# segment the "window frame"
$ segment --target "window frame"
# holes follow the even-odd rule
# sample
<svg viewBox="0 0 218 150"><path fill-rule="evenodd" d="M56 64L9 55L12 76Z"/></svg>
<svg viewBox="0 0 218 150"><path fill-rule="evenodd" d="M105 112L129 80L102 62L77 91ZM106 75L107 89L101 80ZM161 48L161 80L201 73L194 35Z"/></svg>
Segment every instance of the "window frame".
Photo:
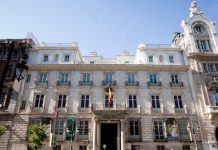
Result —
<svg viewBox="0 0 218 150"><path fill-rule="evenodd" d="M89 121L87 120L79 120L79 133L77 133L81 136L88 136L89 132Z"/></svg>
<svg viewBox="0 0 218 150"><path fill-rule="evenodd" d="M165 131L164 122L161 120L154 120L153 123L154 137L155 140L165 140L164 129Z"/></svg>
<svg viewBox="0 0 218 150"><path fill-rule="evenodd" d="M44 106L45 94L36 94L35 97L35 102L34 107L37 108L43 108Z"/></svg>
<svg viewBox="0 0 218 150"><path fill-rule="evenodd" d="M49 62L49 55L48 54L44 54L43 57L43 62Z"/></svg>
<svg viewBox="0 0 218 150"><path fill-rule="evenodd" d="M129 108L137 108L137 95L135 94L129 94L128 99Z"/></svg>
<svg viewBox="0 0 218 150"><path fill-rule="evenodd" d="M175 108L179 109L183 109L184 108L183 104L184 106L183 102L182 97L181 95L174 95L174 100Z"/></svg>
<svg viewBox="0 0 218 150"><path fill-rule="evenodd" d="M63 120L56 120L55 123L55 127L54 131L55 129L55 134L58 135L63 135L65 127L65 121Z"/></svg>
<svg viewBox="0 0 218 150"><path fill-rule="evenodd" d="M67 104L68 96L65 94L59 94L58 97L58 108L65 108Z"/></svg>
<svg viewBox="0 0 218 150"><path fill-rule="evenodd" d="M81 96L80 107L83 108L89 108L90 102L90 95L88 94L82 94Z"/></svg>

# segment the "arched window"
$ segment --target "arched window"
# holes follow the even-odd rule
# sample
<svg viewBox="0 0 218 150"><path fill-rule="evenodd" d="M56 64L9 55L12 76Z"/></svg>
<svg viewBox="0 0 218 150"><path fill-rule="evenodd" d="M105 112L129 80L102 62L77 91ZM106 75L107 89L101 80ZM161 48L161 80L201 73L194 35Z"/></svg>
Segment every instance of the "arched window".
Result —
<svg viewBox="0 0 218 150"><path fill-rule="evenodd" d="M194 33L197 34L206 34L207 32L207 31L206 27L200 24L198 24L194 26L193 29Z"/></svg>

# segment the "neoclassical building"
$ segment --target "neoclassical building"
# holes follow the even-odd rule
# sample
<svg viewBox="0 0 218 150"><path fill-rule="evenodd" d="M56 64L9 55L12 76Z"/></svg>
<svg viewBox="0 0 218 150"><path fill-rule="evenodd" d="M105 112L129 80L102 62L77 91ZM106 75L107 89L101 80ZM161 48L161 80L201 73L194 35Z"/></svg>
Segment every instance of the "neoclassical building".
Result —
<svg viewBox="0 0 218 150"><path fill-rule="evenodd" d="M106 59L95 52L91 52L90 56L83 56L77 43L65 44L55 44L39 43L33 39L34 43L29 53L28 65L29 69L25 79L20 82L19 94L15 109L13 113L14 120L11 125L11 129L8 149L26 149L27 141L27 127L34 124L47 124L48 128L48 137L45 141L45 145L43 149L62 150L69 149L80 150L188 150L197 148L201 150L217 150L217 145L218 131L217 127L218 121L218 84L217 80L218 64L218 41L214 23L201 12L196 2L192 2L190 9L190 16L187 21L182 21L183 33L175 32L173 37L172 44L168 45L151 45L143 43L138 45L135 55L131 55L126 51L112 59ZM51 148L49 143L51 135L56 137L56 145Z"/></svg>

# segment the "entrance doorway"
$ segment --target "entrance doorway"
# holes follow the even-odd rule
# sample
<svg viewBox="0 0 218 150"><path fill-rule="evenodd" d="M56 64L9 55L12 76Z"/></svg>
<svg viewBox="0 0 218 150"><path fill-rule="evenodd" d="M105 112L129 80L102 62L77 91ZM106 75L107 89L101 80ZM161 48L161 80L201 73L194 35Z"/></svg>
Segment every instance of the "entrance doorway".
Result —
<svg viewBox="0 0 218 150"><path fill-rule="evenodd" d="M105 150L117 150L117 123L101 123L101 150L104 150L103 146L104 145L106 145L106 149Z"/></svg>

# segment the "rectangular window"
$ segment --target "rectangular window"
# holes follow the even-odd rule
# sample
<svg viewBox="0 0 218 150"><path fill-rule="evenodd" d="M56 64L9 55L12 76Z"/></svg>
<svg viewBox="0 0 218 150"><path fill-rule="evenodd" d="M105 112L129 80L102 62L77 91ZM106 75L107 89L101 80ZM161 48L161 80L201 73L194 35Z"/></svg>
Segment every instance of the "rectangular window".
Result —
<svg viewBox="0 0 218 150"><path fill-rule="evenodd" d="M178 83L179 82L178 77L178 75L174 74L175 75L171 75L171 79L172 83Z"/></svg>
<svg viewBox="0 0 218 150"><path fill-rule="evenodd" d="M82 81L86 83L89 83L91 80L91 74L89 73L83 73L83 80Z"/></svg>
<svg viewBox="0 0 218 150"><path fill-rule="evenodd" d="M70 56L69 55L65 55L64 58L64 62L69 62L70 58Z"/></svg>
<svg viewBox="0 0 218 150"><path fill-rule="evenodd" d="M129 108L137 108L137 96L135 95L129 95Z"/></svg>
<svg viewBox="0 0 218 150"><path fill-rule="evenodd" d="M56 120L55 127L55 134L60 135L62 135L64 130L64 121L62 120Z"/></svg>
<svg viewBox="0 0 218 150"><path fill-rule="evenodd" d="M165 146L163 145L157 145L157 150L165 150Z"/></svg>
<svg viewBox="0 0 218 150"><path fill-rule="evenodd" d="M46 73L40 73L39 78L39 83L46 83L47 81L48 74Z"/></svg>
<svg viewBox="0 0 218 150"><path fill-rule="evenodd" d="M197 47L200 51L205 52L211 51L211 47L210 42L209 40L196 40Z"/></svg>
<svg viewBox="0 0 218 150"><path fill-rule="evenodd" d="M150 74L149 77L149 82L155 84L153 83L157 83L157 75L155 74Z"/></svg>
<svg viewBox="0 0 218 150"><path fill-rule="evenodd" d="M20 110L25 110L26 105L26 101L21 101L20 108Z"/></svg>
<svg viewBox="0 0 218 150"><path fill-rule="evenodd" d="M27 74L26 81L26 83L29 83L31 79L31 74Z"/></svg>
<svg viewBox="0 0 218 150"><path fill-rule="evenodd" d="M67 96L68 95L59 95L58 102L58 107L60 108L64 108L66 106Z"/></svg>
<svg viewBox="0 0 218 150"><path fill-rule="evenodd" d="M206 65L208 66L208 72L214 72L213 65L214 64L210 64Z"/></svg>
<svg viewBox="0 0 218 150"><path fill-rule="evenodd" d="M105 79L107 83L112 83L113 80L112 79L113 73L106 73L105 75Z"/></svg>
<svg viewBox="0 0 218 150"><path fill-rule="evenodd" d="M109 101L109 96L107 95L105 95L105 108L110 108L108 107L113 108L113 102L112 100L110 104ZM112 96L113 98L113 95Z"/></svg>
<svg viewBox="0 0 218 150"><path fill-rule="evenodd" d="M48 55L44 55L43 58L43 62L48 62Z"/></svg>
<svg viewBox="0 0 218 150"><path fill-rule="evenodd" d="M81 95L81 108L88 108L89 106L89 100L90 96L88 95Z"/></svg>
<svg viewBox="0 0 218 150"><path fill-rule="evenodd" d="M88 128L89 124L87 120L82 120L84 121L79 121L79 135L88 135Z"/></svg>
<svg viewBox="0 0 218 150"><path fill-rule="evenodd" d="M128 73L127 76L129 85L130 84L134 84L135 82L135 74L133 73Z"/></svg>
<svg viewBox="0 0 218 150"><path fill-rule="evenodd" d="M14 65L12 64L11 63L8 67L7 74L6 75L6 79L11 79L13 77L14 69Z"/></svg>
<svg viewBox="0 0 218 150"><path fill-rule="evenodd" d="M183 108L182 100L182 96L174 96L175 108Z"/></svg>
<svg viewBox="0 0 218 150"><path fill-rule="evenodd" d="M61 73L60 76L60 81L63 82L68 82L69 80L69 73Z"/></svg>
<svg viewBox="0 0 218 150"><path fill-rule="evenodd" d="M85 145L80 145L79 150L87 150L87 146Z"/></svg>
<svg viewBox="0 0 218 150"><path fill-rule="evenodd" d="M7 96L8 95L4 92L3 91L0 95L0 106L1 104L4 108L6 100Z"/></svg>
<svg viewBox="0 0 218 150"><path fill-rule="evenodd" d="M180 136L180 140L190 140L189 133L187 129L187 126L188 124L186 120L179 120L177 121L178 123L179 134Z"/></svg>
<svg viewBox="0 0 218 150"><path fill-rule="evenodd" d="M182 150L190 150L190 145L183 145L182 148Z"/></svg>
<svg viewBox="0 0 218 150"><path fill-rule="evenodd" d="M149 63L153 63L154 61L154 56L148 56L148 59Z"/></svg>
<svg viewBox="0 0 218 150"><path fill-rule="evenodd" d="M170 63L174 63L174 57L173 56L169 56L169 61Z"/></svg>
<svg viewBox="0 0 218 150"><path fill-rule="evenodd" d="M164 135L163 126L163 122L161 121L154 121L154 136L156 140L164 140Z"/></svg>
<svg viewBox="0 0 218 150"><path fill-rule="evenodd" d="M35 107L43 107L44 95L36 95L35 100Z"/></svg>
<svg viewBox="0 0 218 150"><path fill-rule="evenodd" d="M51 149L53 150L61 150L61 145L56 145L56 146Z"/></svg>
<svg viewBox="0 0 218 150"><path fill-rule="evenodd" d="M160 108L160 100L158 95L154 96L151 96L152 102L152 108Z"/></svg>
<svg viewBox="0 0 218 150"><path fill-rule="evenodd" d="M130 135L139 135L139 121L129 121L130 131Z"/></svg>
<svg viewBox="0 0 218 150"><path fill-rule="evenodd" d="M95 62L94 61L90 61L90 64L94 64Z"/></svg>

